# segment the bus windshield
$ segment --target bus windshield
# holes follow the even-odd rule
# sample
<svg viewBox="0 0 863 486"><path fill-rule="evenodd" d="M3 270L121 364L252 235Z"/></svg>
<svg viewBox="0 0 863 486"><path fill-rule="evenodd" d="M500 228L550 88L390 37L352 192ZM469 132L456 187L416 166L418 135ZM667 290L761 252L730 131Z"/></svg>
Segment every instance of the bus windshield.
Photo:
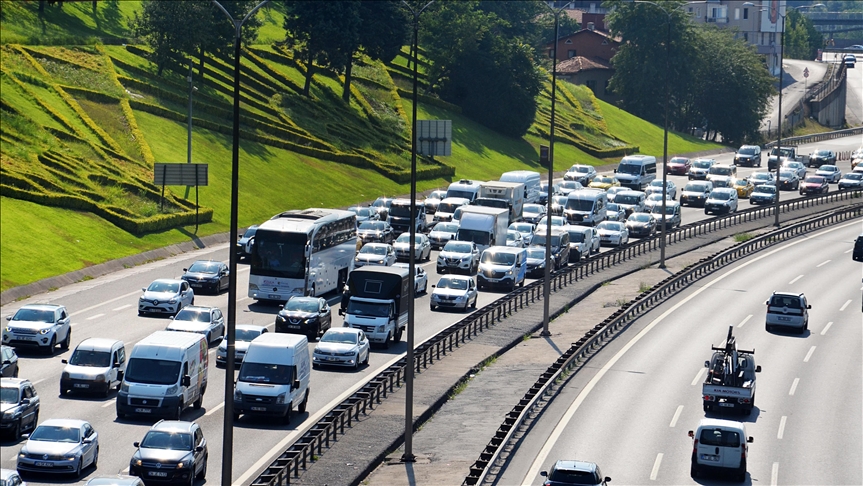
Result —
<svg viewBox="0 0 863 486"><path fill-rule="evenodd" d="M258 230L255 237L256 243L252 248L251 273L257 275L275 277L300 279L305 277L305 269L306 265L305 250L308 239L306 233L293 233L264 230Z"/></svg>

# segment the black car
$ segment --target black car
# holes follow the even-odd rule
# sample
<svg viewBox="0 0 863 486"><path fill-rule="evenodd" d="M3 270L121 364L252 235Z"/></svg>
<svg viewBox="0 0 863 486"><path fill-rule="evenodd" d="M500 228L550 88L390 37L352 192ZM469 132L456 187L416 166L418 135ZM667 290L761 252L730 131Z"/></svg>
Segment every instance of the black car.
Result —
<svg viewBox="0 0 863 486"><path fill-rule="evenodd" d="M387 243L390 244L394 241L395 237L393 229L389 223L385 221L368 221L360 222L357 231L357 238L364 244L371 242Z"/></svg>
<svg viewBox="0 0 863 486"><path fill-rule="evenodd" d="M809 167L819 167L819 168L823 165L835 165L837 160L836 154L830 150L825 150L815 150L809 155L808 164Z"/></svg>
<svg viewBox="0 0 863 486"><path fill-rule="evenodd" d="M526 276L529 278L540 278L544 277L546 262L545 251L545 247L529 247L525 250L527 251L526 268Z"/></svg>
<svg viewBox="0 0 863 486"><path fill-rule="evenodd" d="M775 203L776 197L776 186L772 184L763 184L755 187L755 188L749 199L751 205L755 205L770 204Z"/></svg>
<svg viewBox="0 0 863 486"><path fill-rule="evenodd" d="M309 342L313 341L331 327L331 308L323 297L303 297L295 296L288 300L277 315L275 323L275 333L291 333L307 335Z"/></svg>
<svg viewBox="0 0 863 486"><path fill-rule="evenodd" d="M200 290L209 291L216 294L229 287L229 269L225 263L217 261L208 261L202 260L194 262L189 268L182 269L186 272L182 275L181 279L189 283L190 287L196 292Z"/></svg>
<svg viewBox="0 0 863 486"><path fill-rule="evenodd" d="M656 220L650 213L635 213L630 215L625 224L625 225L629 232L630 236L648 237L654 234L657 228Z"/></svg>
<svg viewBox="0 0 863 486"><path fill-rule="evenodd" d="M779 188L782 190L799 190L800 184L800 180L795 171L789 170L780 170L779 181Z"/></svg>
<svg viewBox="0 0 863 486"><path fill-rule="evenodd" d="M15 442L20 438L22 433L35 430L39 420L40 400L33 384L28 379L10 378L1 378L0 383L0 404L4 412L0 417L0 431L9 434Z"/></svg>
<svg viewBox="0 0 863 486"><path fill-rule="evenodd" d="M0 376L5 377L17 377L19 372L18 361L18 357L13 348L9 346L0 346Z"/></svg>
<svg viewBox="0 0 863 486"><path fill-rule="evenodd" d="M251 251L254 244L254 237L258 227L256 224L248 227L238 240L236 244L236 253L240 259L251 257Z"/></svg>
<svg viewBox="0 0 863 486"><path fill-rule="evenodd" d="M207 442L199 425L194 422L160 420L149 429L142 441L133 444L137 449L130 460L129 475L141 477L147 483L169 483L194 484L195 480L205 480L208 455Z"/></svg>
<svg viewBox="0 0 863 486"><path fill-rule="evenodd" d="M761 166L762 162L761 148L756 145L742 145L734 156L734 165L738 166L743 165L750 167Z"/></svg>

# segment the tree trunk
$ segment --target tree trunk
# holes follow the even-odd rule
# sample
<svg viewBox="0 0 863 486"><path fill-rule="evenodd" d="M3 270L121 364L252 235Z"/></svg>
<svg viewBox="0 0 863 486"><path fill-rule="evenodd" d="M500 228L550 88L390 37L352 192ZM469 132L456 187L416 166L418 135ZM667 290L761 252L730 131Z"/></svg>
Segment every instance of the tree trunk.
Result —
<svg viewBox="0 0 863 486"><path fill-rule="evenodd" d="M45 1L47 0L39 0L38 11L40 14L44 13Z"/></svg>
<svg viewBox="0 0 863 486"><path fill-rule="evenodd" d="M97 1L99 0L92 0L92 8L94 15L97 11Z"/></svg>
<svg viewBox="0 0 863 486"><path fill-rule="evenodd" d="M160 61L157 65L157 77L161 77L164 67L165 64L164 61Z"/></svg>
<svg viewBox="0 0 863 486"><path fill-rule="evenodd" d="M343 93L342 98L345 103L350 103L350 91L352 68L352 54L348 60L345 71L345 77Z"/></svg>
<svg viewBox="0 0 863 486"><path fill-rule="evenodd" d="M204 82L204 77L205 55L205 51L203 47L200 48L199 65L199 83L203 88Z"/></svg>
<svg viewBox="0 0 863 486"><path fill-rule="evenodd" d="M310 87L312 79L313 73L313 53L309 50L306 66L307 70L303 90L303 95L310 98Z"/></svg>

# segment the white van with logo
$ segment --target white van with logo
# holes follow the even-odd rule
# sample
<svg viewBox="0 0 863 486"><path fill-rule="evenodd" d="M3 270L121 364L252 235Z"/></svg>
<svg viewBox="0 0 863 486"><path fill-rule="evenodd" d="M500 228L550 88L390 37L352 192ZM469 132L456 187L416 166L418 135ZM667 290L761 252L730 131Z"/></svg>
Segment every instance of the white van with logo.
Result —
<svg viewBox="0 0 863 486"><path fill-rule="evenodd" d="M479 291L488 288L502 287L510 291L514 290L516 286L523 286L525 281L527 266L527 251L523 248L500 246L491 246L482 252L477 274L477 284Z"/></svg>
<svg viewBox="0 0 863 486"><path fill-rule="evenodd" d="M746 435L745 425L739 422L715 419L702 419L696 431L689 430L688 434L693 440L693 446L691 460L691 476L696 479L701 473L710 471L719 472L733 471L737 481L741 482L745 481L747 472L748 444L753 442L753 438Z"/></svg>
<svg viewBox="0 0 863 486"><path fill-rule="evenodd" d="M126 367L126 354L124 343L118 340L102 338L88 338L78 344L69 360L60 360L66 365L61 375L60 386L60 395L64 396L70 391L96 393L107 396L112 388L120 388Z"/></svg>
<svg viewBox="0 0 863 486"><path fill-rule="evenodd" d="M628 187L635 190L640 191L644 190L652 181L656 179L657 165L655 156L646 155L630 155L624 157L615 171L615 177L619 182L621 186Z"/></svg>
<svg viewBox="0 0 863 486"><path fill-rule="evenodd" d="M541 177L540 173L534 171L520 170L507 172L502 174L499 180L503 182L524 183L524 204L538 203L540 195Z"/></svg>
<svg viewBox="0 0 863 486"><path fill-rule="evenodd" d="M234 421L244 414L277 417L288 423L294 406L300 414L305 412L308 403L311 365L307 338L303 335L276 333L266 333L252 340L245 354L235 387L233 411Z"/></svg>
<svg viewBox="0 0 863 486"><path fill-rule="evenodd" d="M205 335L179 331L157 331L135 344L129 357L120 390L116 400L116 412L119 419L128 415L165 416L174 420L179 420L183 411L189 406L200 409L207 384L208 366L208 346Z"/></svg>
<svg viewBox="0 0 863 486"><path fill-rule="evenodd" d="M584 189L570 192L564 209L563 214L568 224L587 225L595 226L607 218L607 209L608 199L605 191L597 189Z"/></svg>

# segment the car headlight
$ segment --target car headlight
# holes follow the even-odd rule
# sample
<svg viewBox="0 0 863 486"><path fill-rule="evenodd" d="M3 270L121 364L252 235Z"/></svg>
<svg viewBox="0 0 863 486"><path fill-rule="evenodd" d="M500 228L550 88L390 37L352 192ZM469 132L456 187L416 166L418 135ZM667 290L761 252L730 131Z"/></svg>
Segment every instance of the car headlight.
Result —
<svg viewBox="0 0 863 486"><path fill-rule="evenodd" d="M61 379L64 380L69 380L70 378L70 373L64 371L61 376Z"/></svg>
<svg viewBox="0 0 863 486"><path fill-rule="evenodd" d="M129 386L128 384L124 379L121 385L121 391L127 393L129 392Z"/></svg>
<svg viewBox="0 0 863 486"><path fill-rule="evenodd" d="M177 463L177 469L191 468L192 464L192 460L191 459L187 459Z"/></svg>
<svg viewBox="0 0 863 486"><path fill-rule="evenodd" d="M49 328L45 328L47 329L42 329L40 330L40 334L44 335L49 333L53 329Z"/></svg>
<svg viewBox="0 0 863 486"><path fill-rule="evenodd" d="M345 352L337 353L338 356L354 356L356 353L353 351L347 351L349 352Z"/></svg>
<svg viewBox="0 0 863 486"><path fill-rule="evenodd" d="M134 459L133 462L134 465L139 467L142 466L142 460L140 459Z"/></svg>
<svg viewBox="0 0 863 486"><path fill-rule="evenodd" d="M377 331L375 332L384 332L385 330L385 326L383 325L377 327Z"/></svg>
<svg viewBox="0 0 863 486"><path fill-rule="evenodd" d="M6 326L4 329L5 332L12 332L12 328L10 326Z"/></svg>
<svg viewBox="0 0 863 486"><path fill-rule="evenodd" d="M512 274L513 276L513 271L512 269L505 271L505 275L511 276Z"/></svg>
<svg viewBox="0 0 863 486"><path fill-rule="evenodd" d="M242 401L243 397L243 395L241 391L239 390L235 390L234 393L234 400L237 401Z"/></svg>
<svg viewBox="0 0 863 486"><path fill-rule="evenodd" d="M78 459L78 453L70 453L65 456L64 459L68 461L74 461Z"/></svg>
<svg viewBox="0 0 863 486"><path fill-rule="evenodd" d="M20 458L24 458L26 457L28 453L26 449L27 448L22 448L19 453L18 457Z"/></svg>
<svg viewBox="0 0 863 486"><path fill-rule="evenodd" d="M384 263L384 259L381 259L377 261L378 264L382 264Z"/></svg>
<svg viewBox="0 0 863 486"><path fill-rule="evenodd" d="M177 385L173 385L166 390L166 395L172 395L177 393L178 391L178 387Z"/></svg>
<svg viewBox="0 0 863 486"><path fill-rule="evenodd" d="M258 286L255 284L249 284L249 289L251 290L255 290L255 291L259 290Z"/></svg>
<svg viewBox="0 0 863 486"><path fill-rule="evenodd" d="M284 404L285 402L286 397L286 393L281 393L283 394L279 394L276 398L276 403L279 404Z"/></svg>
<svg viewBox="0 0 863 486"><path fill-rule="evenodd" d="M21 415L21 409L17 408L13 408L15 409L6 410L8 411L4 412L4 416L8 418L14 419Z"/></svg>
<svg viewBox="0 0 863 486"><path fill-rule="evenodd" d="M458 295L455 300L457 301L461 301L465 299L467 297L464 295Z"/></svg>
<svg viewBox="0 0 863 486"><path fill-rule="evenodd" d="M177 299L175 298L171 298L168 302L169 304L173 304L177 303Z"/></svg>
<svg viewBox="0 0 863 486"><path fill-rule="evenodd" d="M106 379L105 375L100 375L102 374L98 375L97 375L94 380L97 383L103 383L107 380Z"/></svg>

